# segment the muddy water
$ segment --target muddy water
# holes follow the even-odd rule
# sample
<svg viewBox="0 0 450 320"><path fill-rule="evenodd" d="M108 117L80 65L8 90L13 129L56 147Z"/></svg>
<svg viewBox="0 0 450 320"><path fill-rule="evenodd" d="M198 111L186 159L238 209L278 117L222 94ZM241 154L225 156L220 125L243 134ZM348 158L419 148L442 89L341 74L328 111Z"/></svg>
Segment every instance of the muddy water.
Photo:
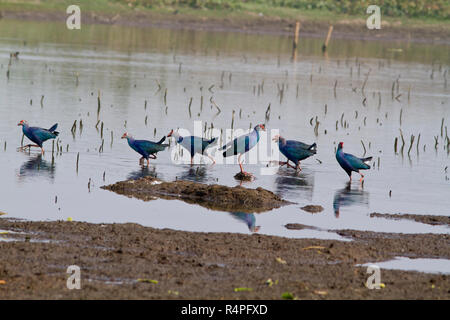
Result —
<svg viewBox="0 0 450 320"><path fill-rule="evenodd" d="M297 61L291 62L290 41L288 37L98 26L83 26L81 31L67 31L63 24L22 22L2 20L0 24L0 209L12 217L40 220L71 219L92 222L134 222L153 227L194 231L253 232L291 237L342 238L331 230L345 228L362 230L409 233L449 233L446 226L431 226L411 221L370 218L370 212L450 215L449 155L445 139L450 114L448 77L449 46L332 40L327 57L321 54L319 39L301 39ZM217 151L217 165L211 166L208 159L192 168L187 164L173 163L171 156L179 151L171 141L171 150L159 154L148 169L139 168L137 155L120 137L126 130L137 138L158 140L172 129L182 128L194 132L194 121L202 121L201 125L225 130L231 127L245 129L265 121L269 133L276 129L284 137L318 145L317 155L302 162L303 171L299 174L287 169L268 168L269 174L260 174L268 161L245 165L245 169L253 173L256 179L243 185L250 188L263 187L296 204L264 213L251 215L213 211L179 201L157 200L146 202L121 196L98 187L118 181L152 174L166 181L182 179L233 186L239 184L233 177L238 171L237 164L224 164ZM31 124L44 127L59 123L61 153L52 153L52 142L45 143L46 154L17 152L22 136L18 123L23 118ZM345 151L361 156L365 153L374 157L372 169L367 171L364 186L355 179L349 186L347 176L335 161L334 150L340 140L344 142ZM309 204L322 205L326 210L312 215L299 208ZM288 223L311 225L314 229L288 230L283 226ZM20 51L19 59L12 59L7 78L10 52ZM403 155L399 128L405 136ZM73 136L70 129L76 119L77 128ZM411 135L416 137L408 156ZM393 147L396 136L399 140L396 154ZM221 113L210 102L211 96L220 109ZM270 103L270 117L266 120L266 110ZM191 116L187 107L192 96ZM443 138L440 123L444 117ZM273 154L270 150L262 150L262 154ZM84 124L81 132L79 126L80 118ZM98 113L98 91L101 105ZM75 165L79 154L78 173ZM316 118L320 125L315 132Z"/></svg>

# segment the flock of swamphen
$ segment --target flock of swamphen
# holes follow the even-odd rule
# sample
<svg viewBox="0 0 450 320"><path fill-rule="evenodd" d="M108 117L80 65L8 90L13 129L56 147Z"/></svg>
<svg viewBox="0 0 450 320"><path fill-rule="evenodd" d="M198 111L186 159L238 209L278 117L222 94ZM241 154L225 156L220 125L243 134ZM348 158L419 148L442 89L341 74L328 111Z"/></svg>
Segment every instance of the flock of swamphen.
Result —
<svg viewBox="0 0 450 320"><path fill-rule="evenodd" d="M280 152L287 158L286 162L278 162L281 166L285 165L296 170L301 170L300 165L301 161L317 153L317 147L315 143L310 145L294 140L287 140L277 134L273 139L278 145ZM226 157L238 155L238 161L242 175L251 177L251 175L243 170L241 156L257 145L260 139L260 130L266 131L264 123L254 126L254 130L247 134L238 137L218 149L223 151L223 156ZM156 159L156 154L161 151L165 150L169 145L164 143L166 138L165 135L159 142L154 142L146 140L136 140L129 133L124 133L121 139L126 139L130 147L142 156L138 162L143 166L146 159L149 166L149 159ZM193 163L193 159L196 153L209 157L215 163L214 158L205 152L206 150L217 142L217 138L207 139L195 136L182 136L173 130L171 130L167 137L172 137L184 148L188 150L191 156L191 166ZM25 150L26 148L37 147L41 148L41 152L44 153L43 144L46 140L55 139L60 133L56 131L57 123L48 129L36 127L30 127L27 121L22 120L17 124L22 127L23 135L36 144L29 144L21 147L20 149ZM367 163L372 160L372 157L362 158L343 152L343 142L340 142L336 152L336 158L341 167L343 168L350 178L353 171L359 173L362 181L365 176L359 171L371 168ZM295 165L291 166L290 161Z"/></svg>

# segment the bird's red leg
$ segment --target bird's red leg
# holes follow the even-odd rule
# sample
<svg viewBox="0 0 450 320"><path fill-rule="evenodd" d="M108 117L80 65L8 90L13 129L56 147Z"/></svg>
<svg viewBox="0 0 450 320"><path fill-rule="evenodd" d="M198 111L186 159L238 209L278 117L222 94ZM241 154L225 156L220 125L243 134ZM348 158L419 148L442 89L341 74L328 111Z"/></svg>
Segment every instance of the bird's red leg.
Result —
<svg viewBox="0 0 450 320"><path fill-rule="evenodd" d="M40 146L38 145L29 144L21 147L19 147L19 150L26 150L24 149L29 148L30 151L31 147L39 147L40 149Z"/></svg>
<svg viewBox="0 0 450 320"><path fill-rule="evenodd" d="M285 162L279 161L279 165L282 166L289 164L287 163L289 162Z"/></svg>
<svg viewBox="0 0 450 320"><path fill-rule="evenodd" d="M41 146L41 153L43 156L45 152L43 148Z"/></svg>
<svg viewBox="0 0 450 320"><path fill-rule="evenodd" d="M147 168L149 165L149 158L147 158Z"/></svg>
<svg viewBox="0 0 450 320"><path fill-rule="evenodd" d="M241 173L244 173L242 164L240 160L242 155L241 153L238 158L238 162L240 167Z"/></svg>
<svg viewBox="0 0 450 320"><path fill-rule="evenodd" d="M22 146L17 149L19 150L25 150L26 148L30 148L31 144L23 146Z"/></svg>
<svg viewBox="0 0 450 320"><path fill-rule="evenodd" d="M288 167L295 169L297 168L289 164L289 159L286 163Z"/></svg>
<svg viewBox="0 0 450 320"><path fill-rule="evenodd" d="M190 163L192 167L193 165L193 158L195 157L191 156L191 160Z"/></svg>
<svg viewBox="0 0 450 320"><path fill-rule="evenodd" d="M289 167L296 170L296 167L292 166L293 165L288 164Z"/></svg>
<svg viewBox="0 0 450 320"><path fill-rule="evenodd" d="M300 161L298 161L295 168L297 172L298 169L298 171L302 171L301 167L300 166Z"/></svg>
<svg viewBox="0 0 450 320"><path fill-rule="evenodd" d="M240 154L238 158L239 166L240 166L241 174L245 175L252 176L252 174L244 171L243 168L241 161L240 161L242 154Z"/></svg>
<svg viewBox="0 0 450 320"><path fill-rule="evenodd" d="M360 181L361 182L363 182L364 178L364 175L363 174L358 172L361 176Z"/></svg>
<svg viewBox="0 0 450 320"><path fill-rule="evenodd" d="M206 156L211 159L213 163L211 164L215 164L216 162L214 158L212 156L208 155Z"/></svg>

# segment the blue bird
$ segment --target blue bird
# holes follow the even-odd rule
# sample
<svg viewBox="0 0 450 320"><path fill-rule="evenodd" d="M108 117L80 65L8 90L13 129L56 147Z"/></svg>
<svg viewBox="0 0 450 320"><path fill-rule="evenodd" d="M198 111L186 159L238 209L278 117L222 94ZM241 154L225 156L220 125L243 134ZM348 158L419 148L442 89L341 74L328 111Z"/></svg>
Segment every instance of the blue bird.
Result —
<svg viewBox="0 0 450 320"><path fill-rule="evenodd" d="M301 170L300 165L300 161L305 159L317 153L317 147L316 143L309 145L299 141L291 140L287 140L279 135L276 135L273 139L273 141L278 142L278 146L280 151L288 160L284 162L279 161L281 166L286 165L296 170ZM292 161L295 165L295 167L290 165L288 161Z"/></svg>
<svg viewBox="0 0 450 320"><path fill-rule="evenodd" d="M172 129L167 136L170 137L174 137L177 143L183 147L188 150L191 156L191 165L193 165L193 159L196 153L206 156L212 160L213 164L215 164L214 158L205 152L206 150L217 142L216 136L211 139L205 139L201 137L193 136L189 136L183 137L177 132Z"/></svg>
<svg viewBox="0 0 450 320"><path fill-rule="evenodd" d="M351 175L353 171L358 172L361 176L360 181L362 182L365 176L359 171L362 170L371 169L371 166L365 163L371 161L373 157L359 158L351 154L343 153L343 142L340 142L338 146L336 154L336 158L341 167L344 169L350 178L351 182Z"/></svg>
<svg viewBox="0 0 450 320"><path fill-rule="evenodd" d="M31 147L37 147L41 148L41 153L44 154L43 143L50 139L55 139L59 134L59 132L55 131L58 125L59 124L54 124L51 128L47 129L36 127L30 127L27 121L21 120L18 124L18 126L22 126L22 130L24 135L30 140L36 144L29 144L18 149L23 150L27 148L31 149Z"/></svg>
<svg viewBox="0 0 450 320"><path fill-rule="evenodd" d="M124 133L121 138L123 139L127 139L128 145L134 150L142 156L139 161L140 166L146 158L148 167L149 163L149 158L156 159L156 153L163 150L170 145L166 144L163 144L166 138L165 135L159 142L154 142L146 140L135 140L129 133Z"/></svg>
<svg viewBox="0 0 450 320"><path fill-rule="evenodd" d="M225 150L222 155L225 157L239 155L238 159L239 167L240 165L241 174L249 176L252 175L244 171L242 166L241 159L240 161L242 155L247 152L255 146L259 142L260 138L260 130L266 131L265 124L260 124L255 126L253 131L245 135L240 136L236 138L232 141L221 147L220 150Z"/></svg>

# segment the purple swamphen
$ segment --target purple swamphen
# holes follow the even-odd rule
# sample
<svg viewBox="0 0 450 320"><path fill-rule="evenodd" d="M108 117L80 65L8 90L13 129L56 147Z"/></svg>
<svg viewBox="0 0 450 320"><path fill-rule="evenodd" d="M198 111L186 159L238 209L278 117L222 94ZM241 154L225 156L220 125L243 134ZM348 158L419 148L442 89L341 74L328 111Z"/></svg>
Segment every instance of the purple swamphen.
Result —
<svg viewBox="0 0 450 320"><path fill-rule="evenodd" d="M300 161L305 159L317 153L317 147L316 143L309 145L299 141L291 140L287 140L279 135L275 135L272 141L278 142L278 146L280 151L288 160L284 162L279 161L281 166L286 165L296 170L301 170L300 165ZM290 165L288 161L292 161L295 165L295 167Z"/></svg>
<svg viewBox="0 0 450 320"><path fill-rule="evenodd" d="M365 176L359 171L362 170L371 169L371 166L365 163L371 161L373 157L359 158L351 154L343 153L343 142L340 142L338 146L336 154L336 158L341 167L344 169L350 178L351 182L351 173L354 171L361 175L360 181L362 182Z"/></svg>
<svg viewBox="0 0 450 320"><path fill-rule="evenodd" d="M123 139L127 139L128 145L134 150L142 156L139 161L140 166L146 158L148 167L149 163L149 158L156 159L156 153L163 150L170 145L166 144L163 144L166 138L165 135L159 142L154 142L146 140L135 140L129 133L124 133L121 138Z"/></svg>
<svg viewBox="0 0 450 320"><path fill-rule="evenodd" d="M205 155L212 160L213 164L215 164L215 159L204 151L217 142L216 136L211 139L205 139L201 137L193 136L189 136L183 137L177 132L172 129L166 137L174 137L177 143L189 151L191 156L191 165L193 165L193 159L196 153L203 155Z"/></svg>
<svg viewBox="0 0 450 320"><path fill-rule="evenodd" d="M255 126L253 131L245 135L240 136L236 138L220 148L220 150L226 150L223 152L223 156L226 157L237 155L239 155L238 160L241 172L239 172L245 176L251 176L251 173L244 172L241 161L241 156L247 152L255 146L259 142L260 138L260 130L266 131L265 124L260 124Z"/></svg>
<svg viewBox="0 0 450 320"><path fill-rule="evenodd" d="M27 148L31 149L31 147L37 147L41 148L41 153L44 154L43 143L50 139L54 139L58 136L59 132L55 131L58 125L59 124L54 124L51 128L47 129L36 127L30 127L27 121L21 120L18 124L18 126L22 126L22 130L24 135L30 140L35 143L35 145L31 144L18 148L22 150Z"/></svg>

